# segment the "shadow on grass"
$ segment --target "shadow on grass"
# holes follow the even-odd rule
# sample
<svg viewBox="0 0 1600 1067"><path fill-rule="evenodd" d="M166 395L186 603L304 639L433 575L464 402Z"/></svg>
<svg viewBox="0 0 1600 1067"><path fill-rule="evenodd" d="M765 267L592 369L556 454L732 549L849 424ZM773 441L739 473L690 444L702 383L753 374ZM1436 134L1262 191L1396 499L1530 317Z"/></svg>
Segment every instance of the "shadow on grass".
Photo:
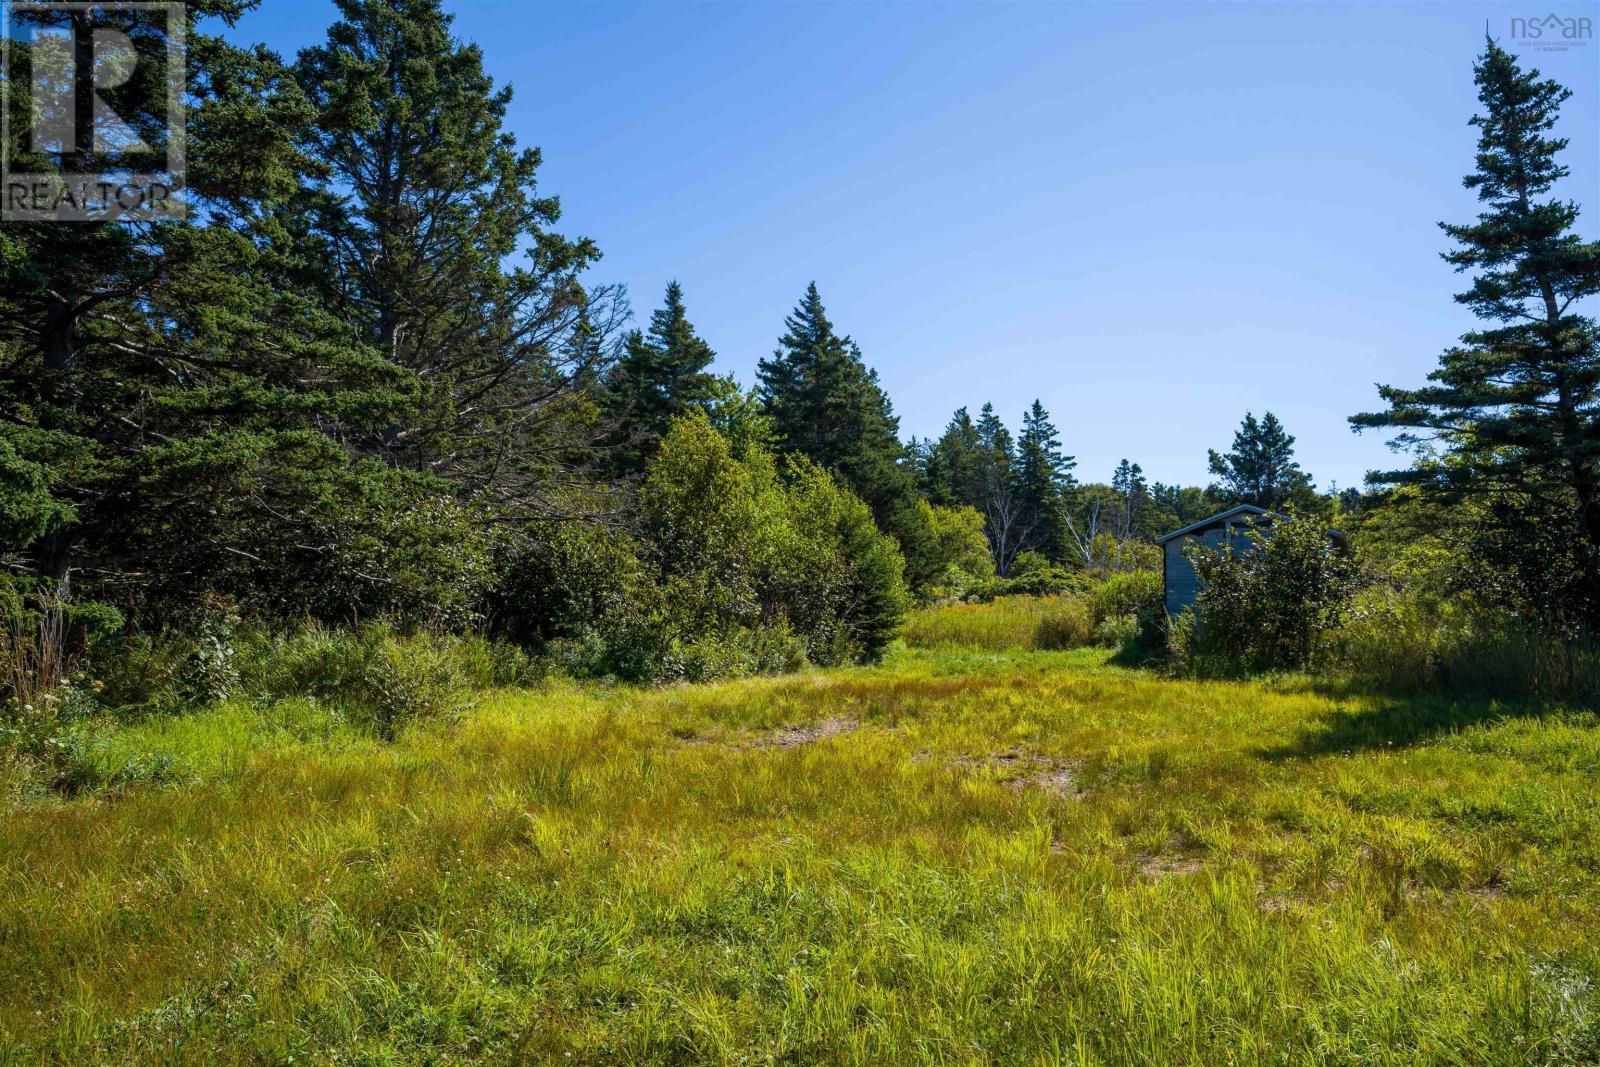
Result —
<svg viewBox="0 0 1600 1067"><path fill-rule="evenodd" d="M1400 749L1423 744L1474 726L1514 719L1533 719L1574 710L1559 703L1469 695L1413 694L1385 693L1351 685L1321 682L1311 688L1334 699L1361 699L1360 708L1338 708L1324 715L1316 725L1305 730L1293 744L1263 750L1261 756L1272 761L1378 750Z"/></svg>

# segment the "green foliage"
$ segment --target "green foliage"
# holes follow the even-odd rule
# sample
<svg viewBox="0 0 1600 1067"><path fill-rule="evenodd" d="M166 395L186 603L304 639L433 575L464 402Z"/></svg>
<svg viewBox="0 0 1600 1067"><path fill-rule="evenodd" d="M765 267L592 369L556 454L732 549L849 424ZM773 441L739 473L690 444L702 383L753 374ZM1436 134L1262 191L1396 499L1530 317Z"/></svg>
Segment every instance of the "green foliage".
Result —
<svg viewBox="0 0 1600 1067"><path fill-rule="evenodd" d="M935 579L941 569L934 535L921 512L910 458L898 437L898 420L875 372L866 367L854 341L837 333L826 314L814 282L785 323L787 330L772 357L761 361L758 368L761 396L782 450L802 454L837 476L848 489L867 502L880 528L897 539L913 589L922 589Z"/></svg>
<svg viewBox="0 0 1600 1067"><path fill-rule="evenodd" d="M1575 706L1595 706L1600 703L1600 648L1590 639L1540 630L1524 617L1452 601L1429 604L1392 588L1376 587L1359 595L1346 619L1322 639L1317 667L1329 676L1348 679L1383 692L1416 694L1442 691L1499 697L1571 702Z"/></svg>
<svg viewBox="0 0 1600 1067"><path fill-rule="evenodd" d="M660 580L665 614L675 635L690 641L772 626L792 629L814 661L828 663L877 656L892 635L907 605L902 561L892 542L879 533L865 504L841 488L825 470L800 458L790 463L788 482L781 479L772 456L754 447L741 460L704 415L692 414L674 424L649 470L640 498L642 524Z"/></svg>
<svg viewBox="0 0 1600 1067"><path fill-rule="evenodd" d="M473 638L442 637L420 632L404 633L387 624L377 623L341 631L306 626L285 634L252 633L239 639L238 682L242 691L266 700L309 697L329 703L350 720L380 738L391 739L413 721L454 714L467 707L478 689L525 680L530 667L514 650Z"/></svg>
<svg viewBox="0 0 1600 1067"><path fill-rule="evenodd" d="M1245 503L1273 511L1292 506L1303 511L1314 508L1316 501L1311 479L1293 458L1294 437L1286 432L1270 410L1259 423L1248 411L1227 454L1209 451L1209 469L1220 480L1212 488L1212 493L1230 504Z"/></svg>
<svg viewBox="0 0 1600 1067"><path fill-rule="evenodd" d="M1196 543L1187 550L1201 584L1192 643L1184 633L1178 645L1191 658L1186 665L1201 671L1305 667L1312 663L1324 634L1345 618L1358 583L1358 572L1347 550L1312 518L1289 518L1243 535L1245 542L1221 552Z"/></svg>
<svg viewBox="0 0 1600 1067"><path fill-rule="evenodd" d="M1473 502L1482 525L1471 549L1494 568L1518 580L1520 594L1508 605L1570 632L1579 624L1600 628L1600 329L1581 309L1600 289L1600 242L1585 242L1576 230L1578 205L1549 195L1569 170L1557 158L1568 142L1551 134L1569 90L1522 68L1516 57L1490 39L1474 70L1483 111L1471 120L1480 132L1475 171L1464 180L1483 206L1475 223L1443 226L1458 246L1444 257L1460 271L1477 270L1471 286L1456 298L1489 326L1464 335L1461 345L1444 353L1429 385L1419 388L1379 387L1388 409L1352 417L1353 426L1403 429L1399 443L1415 446L1419 460L1411 469L1380 474L1382 483L1414 486L1440 505ZM1549 543L1530 548L1527 538L1543 534Z"/></svg>
<svg viewBox="0 0 1600 1067"><path fill-rule="evenodd" d="M1087 601L1097 641L1109 647L1124 648L1159 649L1166 638L1166 615L1163 578L1157 570L1130 570L1114 573L1089 589Z"/></svg>
<svg viewBox="0 0 1600 1067"><path fill-rule="evenodd" d="M640 473L672 420L685 414L692 406L706 406L714 399L726 400L726 394L706 370L715 357L713 351L696 333L687 318L681 286L675 281L668 283L663 308L653 313L648 334L634 331L626 337L622 356L608 370L601 396L602 408L613 425L607 455L618 474L627 475Z"/></svg>
<svg viewBox="0 0 1600 1067"><path fill-rule="evenodd" d="M956 568L967 580L982 580L994 577L995 567L984 528L984 517L971 506L952 506L932 505L925 501L920 503L925 520L935 536L938 549L937 560L943 569Z"/></svg>

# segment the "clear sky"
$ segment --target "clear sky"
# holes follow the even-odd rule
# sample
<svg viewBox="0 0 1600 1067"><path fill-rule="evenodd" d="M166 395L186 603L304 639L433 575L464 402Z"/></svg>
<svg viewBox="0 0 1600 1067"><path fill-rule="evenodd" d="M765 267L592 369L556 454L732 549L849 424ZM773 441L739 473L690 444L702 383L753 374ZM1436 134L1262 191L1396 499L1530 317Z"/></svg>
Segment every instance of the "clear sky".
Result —
<svg viewBox="0 0 1600 1067"><path fill-rule="evenodd" d="M718 354L718 367L749 383L807 282L816 279L834 323L855 338L892 396L905 436L938 434L955 407L993 401L1012 426L1035 396L1051 411L1083 480L1104 480L1122 456L1141 463L1152 480L1204 484L1206 448L1225 448L1245 409L1276 411L1320 486L1357 484L1366 470L1394 462L1377 435L1353 436L1345 416L1377 405L1373 382L1418 383L1472 319L1450 296L1464 285L1438 256L1447 246L1436 222L1470 220L1476 200L1459 182L1474 158L1472 63L1487 28L1526 60L1573 89L1562 123L1572 175L1563 194L1583 205L1586 238L1600 231L1600 38L1555 53L1510 39L1512 17L1553 13L1600 20L1600 4L1323 4L960 2L672 2L448 0L460 36L482 45L490 73L516 90L509 125L522 143L543 148L542 190L561 196L564 233L594 237L605 254L594 279L625 282L643 321L672 277L684 284L691 319ZM332 0L268 0L233 34L290 55L320 37L334 17Z"/></svg>

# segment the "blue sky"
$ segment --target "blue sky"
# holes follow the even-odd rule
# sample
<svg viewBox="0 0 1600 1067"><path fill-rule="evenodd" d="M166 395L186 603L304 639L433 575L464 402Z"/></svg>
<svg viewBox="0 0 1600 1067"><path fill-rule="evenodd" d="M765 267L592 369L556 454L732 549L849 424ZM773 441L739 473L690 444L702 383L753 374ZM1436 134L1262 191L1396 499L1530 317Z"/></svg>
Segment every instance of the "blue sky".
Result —
<svg viewBox="0 0 1600 1067"><path fill-rule="evenodd" d="M1366 470L1394 462L1378 435L1353 436L1344 418L1376 404L1373 382L1418 383L1472 318L1450 298L1464 284L1438 256L1447 245L1435 222L1470 220L1476 201L1460 184L1475 149L1471 68L1486 29L1574 91L1561 124L1572 174L1563 193L1583 205L1586 238L1600 229L1600 39L1563 52L1539 52L1509 39L1512 17L1551 12L1600 20L1600 5L1330 4L951 2L671 2L450 0L459 36L481 44L490 73L516 89L509 124L522 142L544 150L541 188L563 200L563 232L594 237L605 254L593 277L627 284L643 321L672 277L684 284L691 317L727 370L749 384L807 282L816 279L835 324L853 335L891 393L905 436L938 434L954 408L992 400L1011 424L1037 395L1051 411L1083 480L1103 480L1125 455L1158 481L1204 484L1206 448L1225 447L1245 410L1274 410L1298 440L1299 457L1321 486L1357 484ZM331 0L267 0L233 34L290 54L320 38L333 16Z"/></svg>

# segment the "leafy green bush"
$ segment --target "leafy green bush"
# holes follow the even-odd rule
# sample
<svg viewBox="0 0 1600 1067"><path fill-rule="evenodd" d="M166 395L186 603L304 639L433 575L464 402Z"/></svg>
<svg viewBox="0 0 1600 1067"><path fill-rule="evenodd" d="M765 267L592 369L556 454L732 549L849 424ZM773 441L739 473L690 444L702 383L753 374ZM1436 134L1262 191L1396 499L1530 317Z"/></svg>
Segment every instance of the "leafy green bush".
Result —
<svg viewBox="0 0 1600 1067"><path fill-rule="evenodd" d="M1164 610L1164 588L1161 573L1154 571L1141 570L1114 573L1104 581L1092 587L1088 595L1088 602L1096 625L1108 619L1132 615L1142 619L1156 615Z"/></svg>
<svg viewBox="0 0 1600 1067"><path fill-rule="evenodd" d="M791 460L782 478L773 457L752 444L740 458L702 414L675 421L651 465L639 499L645 543L659 575L660 600L631 627L632 645L639 646L638 621L649 621L664 676L677 676L680 650L720 638L741 645L749 632L765 630L794 635L812 661L829 664L875 657L888 644L907 607L903 560L893 541L878 530L867 507L820 468L802 459ZM756 656L753 663L790 662L786 653Z"/></svg>
<svg viewBox="0 0 1600 1067"><path fill-rule="evenodd" d="M466 707L474 690L521 681L530 667L528 659L512 649L497 648L482 638L401 633L388 624L371 624L350 631L310 626L282 635L253 634L241 639L238 659L241 690L257 698L280 699L311 696L341 708L350 720L383 738L391 738L410 720L452 713Z"/></svg>
<svg viewBox="0 0 1600 1067"><path fill-rule="evenodd" d="M949 507L932 505L925 501L919 501L927 525L932 529L937 550L937 564L941 575L953 567L970 580L986 580L994 577L995 566L985 528L984 517L971 506ZM948 579L940 578L939 585L949 585Z"/></svg>
<svg viewBox="0 0 1600 1067"><path fill-rule="evenodd" d="M1103 647L1121 649L1131 648L1140 644L1142 631L1139 615L1133 614L1104 617L1094 628L1094 641Z"/></svg>
<svg viewBox="0 0 1600 1067"><path fill-rule="evenodd" d="M1188 549L1201 586L1193 629L1184 633L1180 642L1185 665L1202 673L1311 666L1318 650L1318 641L1347 615L1357 584L1357 570L1348 552L1318 523L1306 518L1279 521L1267 531L1250 531L1248 544L1239 551L1215 551L1199 544Z"/></svg>

